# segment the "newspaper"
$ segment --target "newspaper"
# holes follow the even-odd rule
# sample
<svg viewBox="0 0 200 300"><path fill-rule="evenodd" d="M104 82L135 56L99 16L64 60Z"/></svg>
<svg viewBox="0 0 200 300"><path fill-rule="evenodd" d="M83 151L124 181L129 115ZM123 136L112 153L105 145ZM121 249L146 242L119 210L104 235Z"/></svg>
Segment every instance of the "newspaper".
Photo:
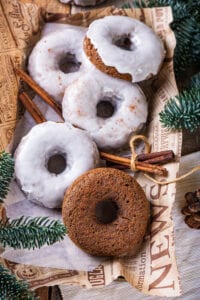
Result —
<svg viewBox="0 0 200 300"><path fill-rule="evenodd" d="M181 132L168 132L159 121L159 113L169 98L177 94L177 90L173 70L173 56L175 44L175 37L168 24L173 20L170 7L146 9L129 9L125 10L109 7L70 15L69 7L53 0L49 1L33 1L29 0L17 1L2 0L0 8L0 97L0 150L5 149L10 142L18 119L22 113L17 101L17 94L19 87L19 82L14 72L13 66L25 66L27 57L35 42L39 39L44 22L57 22L75 25L88 26L93 20L108 15L126 15L140 20L150 26L163 41L167 52L162 68L158 76L149 82L142 83L141 86L149 101L149 114L147 135L152 146L152 151L172 149L176 155L176 162L168 164L169 175L168 180L176 177L179 167L179 161L181 153L182 136ZM137 173L136 178L143 188L151 204L152 219L141 250L133 259L108 259L93 270L88 271L56 269L16 263L1 258L1 262L15 273L18 278L28 280L32 288L37 288L46 285L64 284L77 285L88 288L105 286L120 276L124 276L127 281L140 291L150 295L167 296L177 296L181 294L180 281L175 257L174 236L174 229L172 217L172 208L176 191L176 184L164 186L159 186L149 181L141 173Z"/></svg>

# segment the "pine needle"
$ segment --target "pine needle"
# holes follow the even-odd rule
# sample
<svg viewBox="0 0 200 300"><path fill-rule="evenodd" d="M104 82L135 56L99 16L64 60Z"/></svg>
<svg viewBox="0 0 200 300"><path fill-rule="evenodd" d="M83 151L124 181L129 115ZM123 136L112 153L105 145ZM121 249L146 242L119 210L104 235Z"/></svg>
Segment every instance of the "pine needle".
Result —
<svg viewBox="0 0 200 300"><path fill-rule="evenodd" d="M200 20L200 13L198 9L199 1L200 0L145 0L134 0L129 3L124 4L122 7L125 8L129 8L133 7L140 8L144 8L161 7L170 6L172 7L174 19L176 20L188 17L191 17L192 14L198 22L199 18Z"/></svg>
<svg viewBox="0 0 200 300"><path fill-rule="evenodd" d="M21 248L30 249L41 248L44 244L51 245L56 242L61 241L64 237L66 233L66 229L64 225L57 220L51 220L47 217L42 217L30 218L21 216L21 218L13 220L9 223L8 218L6 222L0 221L0 242L4 247L9 246L15 249L23 249Z"/></svg>
<svg viewBox="0 0 200 300"><path fill-rule="evenodd" d="M191 68L194 64L196 68L200 66L200 23L197 23L194 17L189 17L191 18L180 20L178 23L174 22L171 26L174 31L176 37L177 43L175 50L174 60L174 64L175 72L177 79L181 79L182 78L186 75L186 71Z"/></svg>
<svg viewBox="0 0 200 300"><path fill-rule="evenodd" d="M200 125L200 88L191 88L193 89L183 91L180 95L174 98L169 100L167 104L165 105L164 109L160 114L160 120L163 125L168 128L175 129L182 129L184 128L191 132L198 128Z"/></svg>
<svg viewBox="0 0 200 300"><path fill-rule="evenodd" d="M13 176L14 170L14 161L10 154L3 152L1 153L0 154L0 203L2 203L7 194L9 185L11 180Z"/></svg>
<svg viewBox="0 0 200 300"><path fill-rule="evenodd" d="M14 274L11 274L9 270L5 268L0 264L0 299L3 300L34 300L38 299L33 291L28 290L28 283L21 281L17 280L17 279Z"/></svg>

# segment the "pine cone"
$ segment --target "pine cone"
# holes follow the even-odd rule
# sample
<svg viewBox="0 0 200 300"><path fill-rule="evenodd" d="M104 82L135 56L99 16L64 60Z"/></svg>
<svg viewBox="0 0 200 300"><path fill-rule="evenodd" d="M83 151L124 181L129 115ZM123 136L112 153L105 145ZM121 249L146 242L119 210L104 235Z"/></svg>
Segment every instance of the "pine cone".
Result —
<svg viewBox="0 0 200 300"><path fill-rule="evenodd" d="M186 204L187 204L186 206L182 208L181 212L186 216L185 219L185 223L191 228L196 229L200 229L200 189L196 190L198 191L193 192L189 192L185 194Z"/></svg>

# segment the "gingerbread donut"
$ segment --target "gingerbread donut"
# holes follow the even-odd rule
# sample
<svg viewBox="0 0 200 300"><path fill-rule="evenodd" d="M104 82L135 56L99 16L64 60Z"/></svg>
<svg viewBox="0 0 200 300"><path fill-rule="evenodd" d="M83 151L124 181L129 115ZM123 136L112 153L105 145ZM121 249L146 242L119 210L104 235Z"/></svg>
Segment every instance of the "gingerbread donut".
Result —
<svg viewBox="0 0 200 300"><path fill-rule="evenodd" d="M165 55L165 52L163 44L159 38L153 31L153 30L143 23L135 19L124 16L109 16L96 20L90 24L84 42L84 50L91 62L100 70L114 77L127 80L134 82L139 82L150 78L158 73Z"/></svg>
<svg viewBox="0 0 200 300"><path fill-rule="evenodd" d="M87 70L89 65L87 59L84 54L82 45L86 30L84 27L62 25L64 26L56 26L57 30L50 32L52 29L46 30L47 34L42 37L33 49L31 55L29 56L28 69L31 76L38 84L59 102L61 102L63 97L65 88L71 83L79 78L81 74Z"/></svg>
<svg viewBox="0 0 200 300"><path fill-rule="evenodd" d="M62 209L62 214L64 223L68 229L69 236L75 244L90 254L100 256L131 256L137 251L142 241L146 231L149 214L149 205L144 192L141 187L134 178L123 172L112 168L99 168L87 172L74 181L67 191L64 198Z"/></svg>
<svg viewBox="0 0 200 300"><path fill-rule="evenodd" d="M79 176L85 172L97 166L99 161L99 156L97 148L95 144L86 132L79 129L77 129L66 123L56 123L50 121L34 126L26 136L21 141L15 153L15 175L22 189L27 195L28 199L36 203L49 208L61 207L64 194L69 185Z"/></svg>
<svg viewBox="0 0 200 300"><path fill-rule="evenodd" d="M136 134L142 129L146 121L147 115L147 104L145 96L139 86L107 75L97 70L81 76L77 81L73 83L66 89L62 104L63 110L63 116L65 120L75 125L88 131L96 142L99 148L104 149L111 149L123 147L127 142L129 137L132 133Z"/></svg>

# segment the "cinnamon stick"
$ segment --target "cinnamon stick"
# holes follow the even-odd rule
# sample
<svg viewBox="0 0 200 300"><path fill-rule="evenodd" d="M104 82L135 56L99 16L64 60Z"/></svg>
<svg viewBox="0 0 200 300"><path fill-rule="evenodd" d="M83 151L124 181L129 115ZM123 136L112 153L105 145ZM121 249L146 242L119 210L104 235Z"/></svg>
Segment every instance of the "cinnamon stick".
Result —
<svg viewBox="0 0 200 300"><path fill-rule="evenodd" d="M143 162L137 162L136 160L135 164L137 169L142 171L152 173L157 175L166 176L167 176L168 172L167 169L160 166L148 164Z"/></svg>
<svg viewBox="0 0 200 300"><path fill-rule="evenodd" d="M100 151L100 156L101 158L116 164L119 164L124 166L128 168L130 168L130 164L131 160L129 158L121 157L108 153Z"/></svg>
<svg viewBox="0 0 200 300"><path fill-rule="evenodd" d="M167 150L165 151L161 151L157 152L147 153L138 154L136 158L138 162L139 161L144 161L150 163L159 163L164 161L164 159L167 163L170 160L174 159L175 155L173 151L171 150Z"/></svg>
<svg viewBox="0 0 200 300"><path fill-rule="evenodd" d="M44 101L50 106L51 106L58 115L63 119L61 106L43 89L27 74L21 69L14 68L17 74L20 78L30 86L41 98Z"/></svg>
<svg viewBox="0 0 200 300"><path fill-rule="evenodd" d="M169 162L173 160L175 156L175 155L172 156L171 154L167 154L165 155L159 156L154 158L145 160L144 162L154 164L164 164Z"/></svg>
<svg viewBox="0 0 200 300"><path fill-rule="evenodd" d="M19 97L20 100L26 108L27 110L33 118L37 124L39 124L47 121L41 112L35 104L29 97L25 92L24 92L20 94Z"/></svg>

